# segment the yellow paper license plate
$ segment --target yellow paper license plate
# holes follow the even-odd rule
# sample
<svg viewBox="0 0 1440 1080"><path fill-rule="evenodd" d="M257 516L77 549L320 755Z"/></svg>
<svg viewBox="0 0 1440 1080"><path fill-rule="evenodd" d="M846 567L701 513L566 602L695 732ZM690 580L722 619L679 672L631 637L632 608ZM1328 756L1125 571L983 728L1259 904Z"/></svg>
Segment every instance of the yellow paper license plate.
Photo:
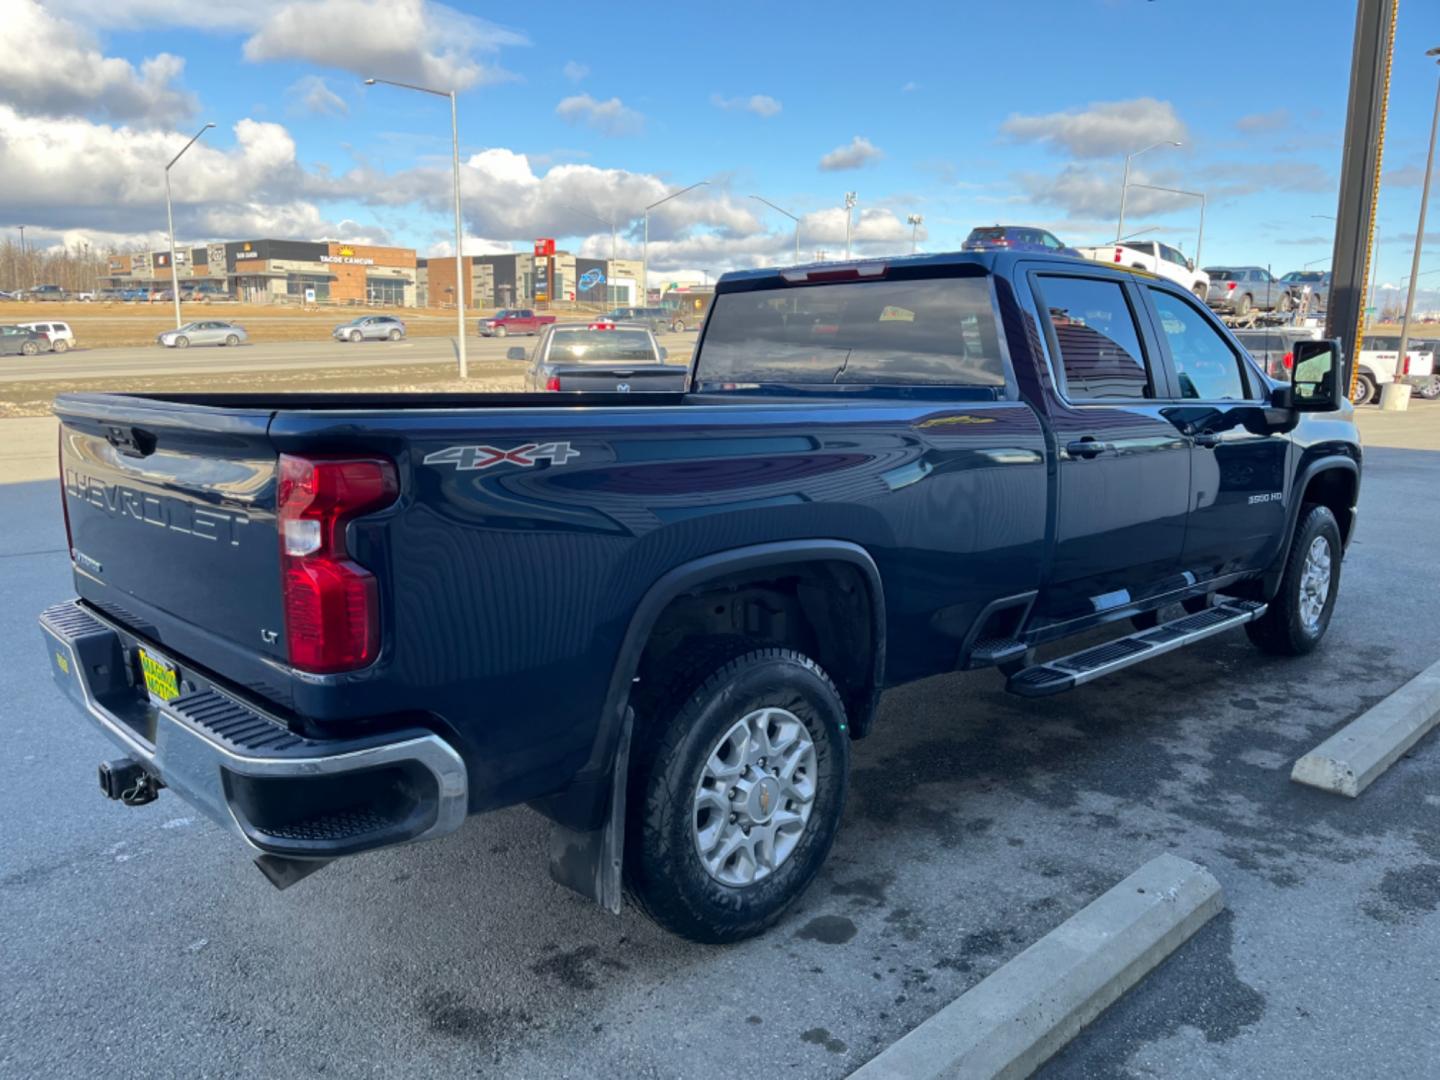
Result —
<svg viewBox="0 0 1440 1080"><path fill-rule="evenodd" d="M144 648L138 650L143 679L148 692L153 696L164 702L174 701L180 694L177 669L172 665L157 659L148 654Z"/></svg>

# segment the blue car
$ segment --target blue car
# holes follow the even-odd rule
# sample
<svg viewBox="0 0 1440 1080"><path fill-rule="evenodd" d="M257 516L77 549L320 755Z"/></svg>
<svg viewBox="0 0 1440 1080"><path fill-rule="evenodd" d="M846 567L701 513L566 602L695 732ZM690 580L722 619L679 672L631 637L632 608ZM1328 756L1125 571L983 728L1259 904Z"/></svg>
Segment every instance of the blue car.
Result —
<svg viewBox="0 0 1440 1080"><path fill-rule="evenodd" d="M997 225L973 228L961 247L965 251L1002 251L1040 253L1081 257L1080 252L1064 244L1050 232L1038 228L1022 226Z"/></svg>

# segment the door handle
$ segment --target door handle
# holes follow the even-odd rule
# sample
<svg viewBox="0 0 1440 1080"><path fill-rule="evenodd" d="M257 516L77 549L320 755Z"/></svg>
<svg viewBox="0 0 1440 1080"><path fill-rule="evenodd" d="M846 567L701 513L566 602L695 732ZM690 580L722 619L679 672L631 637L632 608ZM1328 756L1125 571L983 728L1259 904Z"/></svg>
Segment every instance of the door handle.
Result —
<svg viewBox="0 0 1440 1080"><path fill-rule="evenodd" d="M1114 449L1112 444L1096 440L1093 436L1086 436L1080 439L1067 443L1066 450L1071 457L1091 459Z"/></svg>
<svg viewBox="0 0 1440 1080"><path fill-rule="evenodd" d="M1195 447L1213 448L1219 445L1221 441L1220 436L1213 432L1199 432L1193 436Z"/></svg>

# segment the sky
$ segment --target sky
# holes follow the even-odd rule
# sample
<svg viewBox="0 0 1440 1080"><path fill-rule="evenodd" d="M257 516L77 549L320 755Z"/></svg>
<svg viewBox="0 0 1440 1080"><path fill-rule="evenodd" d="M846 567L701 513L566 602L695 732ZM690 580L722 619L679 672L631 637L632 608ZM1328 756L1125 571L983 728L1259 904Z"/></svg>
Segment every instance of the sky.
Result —
<svg viewBox="0 0 1440 1080"><path fill-rule="evenodd" d="M1162 142L1132 161L1131 181L1207 194L1202 264L1268 264L1276 274L1329 262L1355 12L1354 0L1221 5L1180 0L1024 0L880 5L731 3L627 9L598 5L511 5L423 0L45 0L0 0L0 228L25 223L27 242L159 247L165 235L163 167L204 122L216 124L171 170L177 238L183 242L275 237L395 243L434 255L454 253L448 100L362 81L367 75L457 91L466 252L525 250L540 236L587 255L617 254L640 257L643 207L691 183L709 181L650 213L651 282L794 260L794 222L751 197L757 194L800 218L802 258L845 251L844 193L854 191L853 250L869 256L910 250L956 250L973 226L1002 223L1044 226L1074 246L1114 240L1125 154ZM1439 67L1423 53L1440 40L1431 0L1400 0L1378 229L1380 280L1395 283L1408 274ZM1199 200L1132 188L1124 229L1196 252ZM1422 271L1440 268L1440 215L1429 224Z"/></svg>

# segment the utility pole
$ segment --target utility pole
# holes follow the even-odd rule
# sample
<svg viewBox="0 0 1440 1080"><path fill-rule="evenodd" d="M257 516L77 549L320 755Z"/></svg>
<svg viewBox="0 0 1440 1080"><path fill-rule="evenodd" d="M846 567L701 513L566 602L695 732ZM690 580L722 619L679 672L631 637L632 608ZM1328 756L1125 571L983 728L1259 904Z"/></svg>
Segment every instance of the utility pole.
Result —
<svg viewBox="0 0 1440 1080"><path fill-rule="evenodd" d="M206 123L185 145L165 167L164 172L168 232L169 236L169 255L172 283L172 296L177 330L183 325L177 267L170 185L170 170L189 148L208 130L215 127L215 123Z"/></svg>
<svg viewBox="0 0 1440 1080"><path fill-rule="evenodd" d="M1426 215L1434 163L1437 128L1440 123L1440 80L1437 80L1437 93L1418 217L1416 238L1397 356L1397 379L1382 386L1380 406L1383 411L1405 411L1412 393L1410 385L1399 380L1404 370L1407 353L1425 229ZM1440 46L1427 51L1426 55L1432 57L1440 56Z"/></svg>
<svg viewBox="0 0 1440 1080"><path fill-rule="evenodd" d="M845 216L845 257L847 261L851 258L852 222L852 213L857 201L856 193L852 191L845 194L844 202Z"/></svg>
<svg viewBox="0 0 1440 1080"><path fill-rule="evenodd" d="M912 228L912 244L911 255L915 254L917 250L917 234L918 228L923 222L923 216L918 214L911 214L907 216L907 222Z"/></svg>
<svg viewBox="0 0 1440 1080"><path fill-rule="evenodd" d="M794 221L795 225L794 241L795 253L795 264L799 264L801 260L800 251L800 218L794 214L782 208L758 195L750 195L752 199L759 201Z"/></svg>

